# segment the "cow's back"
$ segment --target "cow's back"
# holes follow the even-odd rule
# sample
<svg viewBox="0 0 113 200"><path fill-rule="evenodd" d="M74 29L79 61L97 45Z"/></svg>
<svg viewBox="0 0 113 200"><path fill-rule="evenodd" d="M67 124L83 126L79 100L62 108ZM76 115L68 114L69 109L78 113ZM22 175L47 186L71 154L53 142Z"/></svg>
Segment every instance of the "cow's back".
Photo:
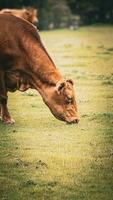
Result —
<svg viewBox="0 0 113 200"><path fill-rule="evenodd" d="M0 35L1 33L6 34L7 32L7 36L8 36L12 35L14 38L14 35L18 36L18 31L19 33L19 35L23 32L27 31L26 32L26 33L31 32L36 34L36 27L27 21L23 19L17 17L9 14L0 14ZM1 38L1 34L0 36Z"/></svg>
<svg viewBox="0 0 113 200"><path fill-rule="evenodd" d="M39 40L38 32L37 32L35 27L30 23L23 19L21 19L12 15L8 14L0 14L0 28L1 26L0 35L0 68L2 67L6 68L11 66L13 64L17 64L13 62L17 62L16 58L20 59L20 62L25 59L23 57L24 51L24 38L26 40L31 38L32 42L34 40Z"/></svg>

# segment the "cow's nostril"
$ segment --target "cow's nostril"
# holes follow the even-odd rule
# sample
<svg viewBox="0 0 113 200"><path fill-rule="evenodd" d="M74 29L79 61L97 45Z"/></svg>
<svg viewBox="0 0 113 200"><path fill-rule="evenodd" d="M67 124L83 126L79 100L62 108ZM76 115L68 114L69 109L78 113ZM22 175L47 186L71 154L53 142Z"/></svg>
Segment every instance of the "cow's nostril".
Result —
<svg viewBox="0 0 113 200"><path fill-rule="evenodd" d="M79 119L75 119L74 122L75 123L79 123Z"/></svg>

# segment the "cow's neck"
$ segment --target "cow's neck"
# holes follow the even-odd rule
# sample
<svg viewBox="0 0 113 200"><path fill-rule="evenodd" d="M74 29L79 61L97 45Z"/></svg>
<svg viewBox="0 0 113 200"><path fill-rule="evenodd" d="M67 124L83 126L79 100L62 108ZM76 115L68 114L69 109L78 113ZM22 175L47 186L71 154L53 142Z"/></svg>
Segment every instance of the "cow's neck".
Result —
<svg viewBox="0 0 113 200"><path fill-rule="evenodd" d="M27 54L28 64L30 67L30 69L37 77L43 83L47 83L53 85L55 85L62 77L52 60L48 54L42 43L40 39L40 37L33 40L32 38L32 41L29 37L26 39L24 39L24 43L26 50Z"/></svg>
<svg viewBox="0 0 113 200"><path fill-rule="evenodd" d="M40 39L40 37L35 39L31 41L30 37L26 38L28 39L25 38L24 43L26 49L28 61L29 68L29 72L32 79L31 80L33 88L39 91L39 92L43 97L48 95L48 90L52 90L60 80L64 79L63 78L56 67L52 60L48 54L42 43Z"/></svg>
<svg viewBox="0 0 113 200"><path fill-rule="evenodd" d="M43 46L39 46L39 44L37 45L33 45L32 48L29 49L33 51L29 53L31 54L29 55L32 55L29 61L27 62L30 62L30 68L32 69L30 69L41 83L43 84L52 85L56 85L56 84L59 80L63 79L63 78L58 70L50 57L46 51Z"/></svg>
<svg viewBox="0 0 113 200"><path fill-rule="evenodd" d="M36 89L40 94L43 98L44 99L46 100L49 96L53 94L53 93L56 89L56 86L59 81L63 81L64 80L63 77L59 76L58 78L58 75L56 79L55 75L56 76L55 72L54 75L54 82L51 78L52 82L52 84L48 81L49 82L44 82L35 75L37 74L33 75L35 74L30 72L29 77L30 77L29 81L30 80L31 87L32 89Z"/></svg>
<svg viewBox="0 0 113 200"><path fill-rule="evenodd" d="M40 55L38 57L38 54L35 60L35 65L33 67L34 72L36 73L38 78L44 83L49 83L47 84L55 85L57 81L58 82L62 77L61 74L59 72L52 61L48 58L50 57L47 57L47 55L42 54Z"/></svg>

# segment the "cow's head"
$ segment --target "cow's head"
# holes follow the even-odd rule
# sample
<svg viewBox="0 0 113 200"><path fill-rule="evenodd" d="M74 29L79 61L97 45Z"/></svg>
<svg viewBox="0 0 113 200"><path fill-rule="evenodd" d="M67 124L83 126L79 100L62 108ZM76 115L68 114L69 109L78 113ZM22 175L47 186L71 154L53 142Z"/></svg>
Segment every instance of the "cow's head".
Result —
<svg viewBox="0 0 113 200"><path fill-rule="evenodd" d="M44 100L47 105L50 109L52 113L57 119L68 122L69 123L78 123L79 121L79 117L77 111L77 106L74 93L73 85L73 81L71 80L65 80L63 81L59 81L54 88L50 90L50 91Z"/></svg>

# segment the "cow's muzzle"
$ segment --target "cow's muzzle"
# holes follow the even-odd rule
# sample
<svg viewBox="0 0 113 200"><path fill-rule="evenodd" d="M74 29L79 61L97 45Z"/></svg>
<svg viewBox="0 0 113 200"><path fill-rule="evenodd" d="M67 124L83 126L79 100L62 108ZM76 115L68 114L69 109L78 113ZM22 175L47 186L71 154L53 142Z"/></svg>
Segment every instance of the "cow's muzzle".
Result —
<svg viewBox="0 0 113 200"><path fill-rule="evenodd" d="M80 120L81 119L77 118L69 121L67 121L67 124L78 124Z"/></svg>

